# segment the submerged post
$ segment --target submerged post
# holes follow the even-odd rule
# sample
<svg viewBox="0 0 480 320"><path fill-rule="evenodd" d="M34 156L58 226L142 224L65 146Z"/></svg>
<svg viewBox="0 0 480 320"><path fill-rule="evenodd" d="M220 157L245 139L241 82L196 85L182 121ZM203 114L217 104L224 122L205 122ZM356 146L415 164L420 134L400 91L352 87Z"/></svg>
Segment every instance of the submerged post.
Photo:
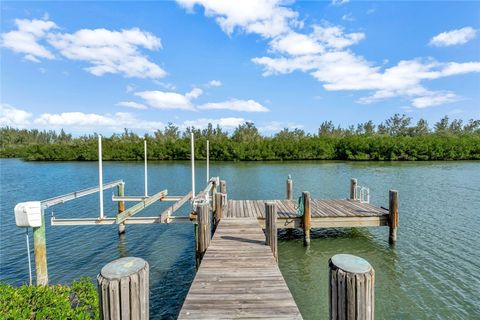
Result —
<svg viewBox="0 0 480 320"><path fill-rule="evenodd" d="M291 174L290 176L289 174L286 183L286 199L288 200L292 200L293 198L293 182L291 178Z"/></svg>
<svg viewBox="0 0 480 320"><path fill-rule="evenodd" d="M348 254L338 254L329 259L329 320L349 319L364 320L374 320L374 270L368 262L362 258Z"/></svg>
<svg viewBox="0 0 480 320"><path fill-rule="evenodd" d="M123 197L125 194L124 189L125 191L125 185L126 184L122 183L117 186L118 196L119 196ZM125 201L118 201L118 214L119 214L125 211ZM118 233L119 235L125 233L125 231L126 227L124 222L118 224Z"/></svg>
<svg viewBox="0 0 480 320"><path fill-rule="evenodd" d="M211 223L209 207L209 203L202 203L197 206L198 239L198 247L196 257L197 255L197 266L199 266L204 254L208 247L210 243L211 235Z"/></svg>
<svg viewBox="0 0 480 320"><path fill-rule="evenodd" d="M214 228L216 229L216 228L222 218L223 211L222 213L223 207L223 194L221 193L216 193L215 196L215 224Z"/></svg>
<svg viewBox="0 0 480 320"><path fill-rule="evenodd" d="M398 191L394 190L390 190L389 193L389 219L388 217L389 225L389 243L391 244L395 244L397 240L397 228L399 224L398 213Z"/></svg>
<svg viewBox="0 0 480 320"><path fill-rule="evenodd" d="M310 240L311 218L311 213L310 194L307 190L302 193L303 207L304 205L304 212L302 218L304 233L304 245L306 246L310 246Z"/></svg>
<svg viewBox="0 0 480 320"><path fill-rule="evenodd" d="M220 183L220 192L224 194L227 194L226 182L225 180L221 180Z"/></svg>
<svg viewBox="0 0 480 320"><path fill-rule="evenodd" d="M350 199L353 200L357 200L357 191L356 193L357 187L357 179L353 178L351 178L350 185Z"/></svg>
<svg viewBox="0 0 480 320"><path fill-rule="evenodd" d="M104 266L97 277L98 287L99 303L101 319L134 319L145 320L149 319L149 266L147 262L141 258L131 257L125 257L113 261Z"/></svg>
<svg viewBox="0 0 480 320"><path fill-rule="evenodd" d="M276 207L274 202L266 202L265 205L266 229L265 227L266 245L269 245L272 251L274 258L278 263L278 256L277 233L277 220Z"/></svg>
<svg viewBox="0 0 480 320"><path fill-rule="evenodd" d="M46 235L46 231L44 211L42 207L41 214L41 227L33 227L34 247L35 266L36 274L36 281L37 285L48 285L48 277L47 260Z"/></svg>

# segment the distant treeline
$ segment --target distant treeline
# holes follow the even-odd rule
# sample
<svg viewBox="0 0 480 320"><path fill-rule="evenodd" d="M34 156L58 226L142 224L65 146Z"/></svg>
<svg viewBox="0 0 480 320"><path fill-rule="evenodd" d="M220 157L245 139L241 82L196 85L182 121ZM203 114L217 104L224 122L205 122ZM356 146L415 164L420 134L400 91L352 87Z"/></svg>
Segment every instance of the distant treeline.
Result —
<svg viewBox="0 0 480 320"><path fill-rule="evenodd" d="M430 128L426 120L420 119L416 124L412 124L412 119L404 115L396 114L377 126L371 121L347 128L335 127L331 121L326 121L321 124L316 134L311 134L299 129L284 129L272 136L262 136L253 123L247 122L237 127L231 134L221 128L210 125L205 129L188 128L182 132L177 126L170 124L162 130L157 130L151 135L140 136L126 129L122 134L114 134L103 139L103 160L143 160L143 138L148 140L148 158L154 160L186 160L190 158L190 133L194 132L196 140L196 158L205 159L206 140L210 140L210 160L217 160L407 160L480 160L480 120L471 120L464 124L461 120L451 120L446 116ZM0 128L0 157L17 157L29 160L97 160L97 134L75 137L64 132L14 129L9 127Z"/></svg>

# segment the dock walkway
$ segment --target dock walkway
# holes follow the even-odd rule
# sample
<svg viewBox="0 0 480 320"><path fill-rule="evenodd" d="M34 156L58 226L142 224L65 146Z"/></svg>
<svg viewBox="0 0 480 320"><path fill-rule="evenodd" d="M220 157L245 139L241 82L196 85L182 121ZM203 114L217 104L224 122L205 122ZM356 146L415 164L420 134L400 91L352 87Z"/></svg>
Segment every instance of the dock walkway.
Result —
<svg viewBox="0 0 480 320"><path fill-rule="evenodd" d="M244 217L242 218L226 218L222 219L204 256L193 283L187 296L178 319L216 319L249 318L270 318L303 319L280 271L269 246L265 246L265 236L257 220L252 217Z"/></svg>

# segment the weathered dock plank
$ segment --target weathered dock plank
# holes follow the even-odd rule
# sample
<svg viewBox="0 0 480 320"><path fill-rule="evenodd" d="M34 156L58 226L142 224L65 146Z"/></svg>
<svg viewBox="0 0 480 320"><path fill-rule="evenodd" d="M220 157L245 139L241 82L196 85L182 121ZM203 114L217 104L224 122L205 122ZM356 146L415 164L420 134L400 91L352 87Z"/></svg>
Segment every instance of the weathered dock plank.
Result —
<svg viewBox="0 0 480 320"><path fill-rule="evenodd" d="M265 236L257 220L256 214L262 212L254 210L253 205L258 201L229 203L230 212L227 217L233 212L241 218L226 218L222 219L211 242L180 312L179 319L218 319L253 318L269 318L302 319L300 312L285 282L271 251L270 247L265 245ZM252 218L244 218L245 214Z"/></svg>

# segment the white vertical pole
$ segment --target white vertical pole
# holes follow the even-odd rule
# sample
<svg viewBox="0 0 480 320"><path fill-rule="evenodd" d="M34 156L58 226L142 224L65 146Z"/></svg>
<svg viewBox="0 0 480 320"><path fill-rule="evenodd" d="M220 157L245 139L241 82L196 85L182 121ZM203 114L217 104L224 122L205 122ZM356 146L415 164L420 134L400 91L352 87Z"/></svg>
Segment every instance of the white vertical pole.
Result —
<svg viewBox="0 0 480 320"><path fill-rule="evenodd" d="M195 134L191 133L191 168L192 190L192 196L194 199L195 195L195 173L194 162L195 158L194 151L194 135Z"/></svg>
<svg viewBox="0 0 480 320"><path fill-rule="evenodd" d="M206 178L208 184L210 178L209 171L209 140L207 140L206 143Z"/></svg>
<svg viewBox="0 0 480 320"><path fill-rule="evenodd" d="M29 284L32 285L32 269L31 265L30 248L29 241L28 228L26 228L26 234L27 252L28 259L29 273Z"/></svg>
<svg viewBox="0 0 480 320"><path fill-rule="evenodd" d="M145 138L144 143L144 173L145 179L144 177L145 182L144 183L145 197L148 197L148 184L147 167L147 142Z"/></svg>
<svg viewBox="0 0 480 320"><path fill-rule="evenodd" d="M103 178L102 157L102 136L98 134L98 159L99 183L99 187L100 207L100 219L104 219L103 200Z"/></svg>

